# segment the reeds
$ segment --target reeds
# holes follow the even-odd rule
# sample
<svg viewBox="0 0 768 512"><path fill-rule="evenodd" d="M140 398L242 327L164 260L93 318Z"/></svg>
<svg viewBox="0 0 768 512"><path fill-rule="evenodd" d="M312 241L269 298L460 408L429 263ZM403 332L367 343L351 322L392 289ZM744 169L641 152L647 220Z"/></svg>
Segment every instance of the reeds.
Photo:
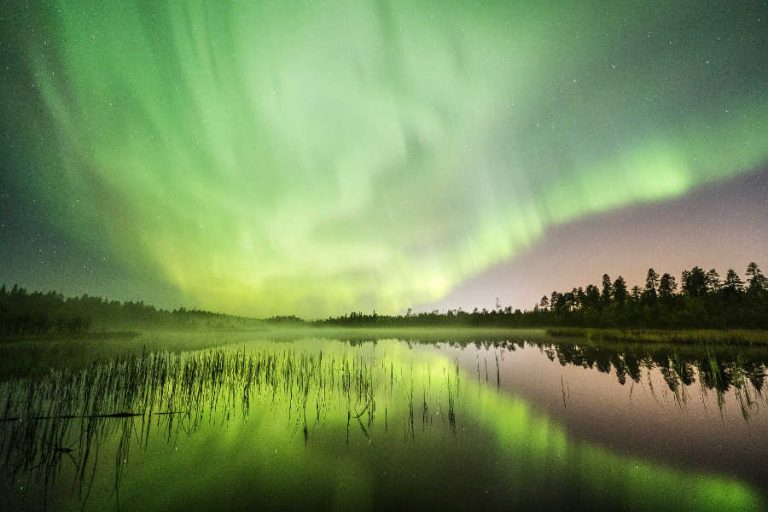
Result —
<svg viewBox="0 0 768 512"><path fill-rule="evenodd" d="M384 428L390 428L395 415L404 425L409 438L413 439L415 422L419 417L424 427L433 424L435 411L443 410L442 400L448 399L448 427L454 431L457 419L458 367L456 377L444 376L438 393L431 393L433 368L426 364L410 365L410 373L402 368L409 363L372 350L363 351L345 344L334 350L303 350L287 344L269 344L250 349L214 349L185 353L151 352L93 364L79 371L51 371L45 378L13 380L0 385L0 461L10 476L25 473L48 483L58 479L63 462L73 463L81 495L87 498L104 439L109 439L115 458L115 486L119 484L123 467L133 445L147 446L151 432L162 433L169 443L175 443L180 435L192 435L204 423L227 423L238 417L246 422L255 403L275 411L283 410L288 422L301 432L305 443L309 442L313 429L328 419L346 418L347 440L351 426L356 426L369 439L373 434L380 402L384 402ZM415 415L413 399L421 394L421 414Z"/></svg>

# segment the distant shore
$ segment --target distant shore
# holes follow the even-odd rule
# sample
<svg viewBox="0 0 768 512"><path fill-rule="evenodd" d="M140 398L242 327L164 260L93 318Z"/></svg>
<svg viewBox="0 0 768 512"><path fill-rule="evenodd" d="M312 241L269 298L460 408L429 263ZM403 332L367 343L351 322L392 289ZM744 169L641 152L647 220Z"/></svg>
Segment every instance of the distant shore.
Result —
<svg viewBox="0 0 768 512"><path fill-rule="evenodd" d="M768 330L727 329L723 330L705 329L664 330L656 329L584 328L563 327L546 329L546 335L556 338L580 338L592 341L613 341L647 343L688 344L714 344L735 345L768 346Z"/></svg>

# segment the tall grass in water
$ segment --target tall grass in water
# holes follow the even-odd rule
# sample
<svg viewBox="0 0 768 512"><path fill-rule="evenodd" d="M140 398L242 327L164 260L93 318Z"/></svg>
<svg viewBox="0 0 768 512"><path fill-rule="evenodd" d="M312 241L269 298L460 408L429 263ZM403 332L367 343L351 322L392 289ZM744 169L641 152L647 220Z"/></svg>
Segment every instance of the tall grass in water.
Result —
<svg viewBox="0 0 768 512"><path fill-rule="evenodd" d="M414 395L422 397L420 420L425 428L437 419L455 432L457 419L458 369L434 368L428 363L416 363L375 351L365 351L341 345L329 350L302 350L290 345L270 345L252 349L214 349L188 353L150 352L94 364L79 371L53 371L44 378L15 380L0 384L0 461L10 475L28 474L49 484L60 478L63 463L73 464L82 499L88 496L105 439L110 441L110 454L114 451L116 488L132 445L147 445L151 432L163 434L169 443L175 443L180 434L191 435L204 423L225 423L237 418L247 419L255 403L283 414L308 443L313 429L327 420L343 425L345 416L347 440L352 427L371 437L379 409L385 408L384 428L392 428L394 418L402 422L405 437L414 437ZM448 414L440 415L446 402Z"/></svg>

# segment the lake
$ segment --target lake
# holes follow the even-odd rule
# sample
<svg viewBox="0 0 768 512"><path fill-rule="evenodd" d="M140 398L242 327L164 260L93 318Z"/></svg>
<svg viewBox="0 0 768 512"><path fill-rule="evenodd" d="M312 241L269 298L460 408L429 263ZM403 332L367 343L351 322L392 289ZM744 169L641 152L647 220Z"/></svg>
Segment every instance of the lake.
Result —
<svg viewBox="0 0 768 512"><path fill-rule="evenodd" d="M768 402L764 388L768 351L745 348L604 344L511 334L486 341L344 340L313 337L277 341L260 338L259 333L197 351L150 349L55 365L52 370L4 373L0 386L0 506L4 510L167 510L374 509L765 510L768 500Z"/></svg>

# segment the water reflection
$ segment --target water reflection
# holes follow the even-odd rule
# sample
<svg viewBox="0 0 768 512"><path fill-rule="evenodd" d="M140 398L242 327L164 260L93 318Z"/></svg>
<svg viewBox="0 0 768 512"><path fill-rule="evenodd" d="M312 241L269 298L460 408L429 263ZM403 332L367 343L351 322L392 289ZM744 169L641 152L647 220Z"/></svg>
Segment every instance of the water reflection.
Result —
<svg viewBox="0 0 768 512"><path fill-rule="evenodd" d="M688 395L685 388L693 385L698 381L702 390L715 392L720 411L725 402L725 397L729 390L733 392L745 421L761 404L766 404L766 398L763 392L767 370L768 356L742 353L717 353L710 348L697 353L689 354L666 348L654 350L636 351L628 350L620 351L609 347L574 344L548 344L539 342L528 344L541 347L550 361L557 360L562 366L575 365L605 373L614 373L619 384L625 385L628 379L637 384L652 371L657 370L679 404L686 403ZM511 347L523 347L525 343L512 343Z"/></svg>
<svg viewBox="0 0 768 512"><path fill-rule="evenodd" d="M729 391L761 401L765 364L758 359L714 354L693 358L675 352L629 353L576 345L498 341L466 347L454 345L426 346L396 342L351 344L312 340L293 344L267 344L184 353L154 352L93 364L84 369L53 371L44 378L7 381L0 388L3 411L0 427L0 452L8 494L15 509L38 508L41 502L21 493L19 487L40 490L43 508L78 508L94 496L98 505L123 500L143 508L169 508L153 504L142 488L155 478L174 480L172 473L189 463L174 458L178 448L210 458L228 442L238 443L239 451L207 477L202 467L191 483L215 497L214 483L249 475L248 489L236 491L262 498L292 484L294 494L307 493L301 474L315 482L324 480L332 467L345 464L355 469L338 470L337 481L314 489L314 500L327 494L328 503L338 506L339 482L356 481L356 494L347 489L342 505L408 506L442 500L445 507L462 508L475 503L477 489L486 489L479 505L492 508L517 504L602 508L701 508L707 505L738 510L758 508L762 503L760 492L734 479L692 473L645 460L620 455L597 444L580 441L528 403L505 391L509 372L522 373L511 361L512 353L544 354L546 362L616 374L620 384L645 380L651 372L660 372L673 393L700 382L703 389L714 390L723 404ZM274 506L309 505L288 492ZM296 482L276 482L268 474L279 472L281 465ZM563 403L571 399L565 380L559 376ZM433 474L443 474L443 481L433 481ZM446 491L444 481L454 482Z"/></svg>

